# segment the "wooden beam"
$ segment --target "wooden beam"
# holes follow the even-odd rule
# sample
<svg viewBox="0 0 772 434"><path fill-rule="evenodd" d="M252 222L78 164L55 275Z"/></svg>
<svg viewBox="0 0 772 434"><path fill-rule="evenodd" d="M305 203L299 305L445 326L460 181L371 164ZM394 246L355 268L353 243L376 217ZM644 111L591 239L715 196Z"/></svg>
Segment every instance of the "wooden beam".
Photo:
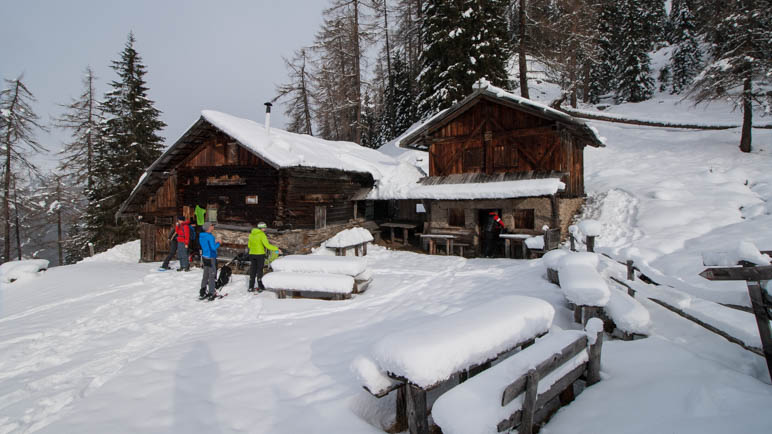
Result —
<svg viewBox="0 0 772 434"><path fill-rule="evenodd" d="M762 348L767 365L770 377L772 380L772 331L770 328L770 316L768 300L766 292L758 282L748 282L747 285L762 345Z"/></svg>
<svg viewBox="0 0 772 434"><path fill-rule="evenodd" d="M406 386L407 392L406 400L408 427L410 434L429 434L429 428L427 411L426 390L409 383Z"/></svg>
<svg viewBox="0 0 772 434"><path fill-rule="evenodd" d="M699 274L700 276L709 280L719 281L730 280L759 281L768 280L772 280L772 266L758 266L754 267L720 267L708 268Z"/></svg>
<svg viewBox="0 0 772 434"><path fill-rule="evenodd" d="M537 370L531 369L526 375L525 395L524 395L522 407L522 420L518 432L520 434L532 434L533 428L533 420L536 409L536 402L538 389L539 375Z"/></svg>

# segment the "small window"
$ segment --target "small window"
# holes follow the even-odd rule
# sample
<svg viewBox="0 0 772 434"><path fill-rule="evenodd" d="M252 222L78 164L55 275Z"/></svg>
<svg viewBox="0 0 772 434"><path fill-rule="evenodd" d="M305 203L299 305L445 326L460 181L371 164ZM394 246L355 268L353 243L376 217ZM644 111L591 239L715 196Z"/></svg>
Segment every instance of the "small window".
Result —
<svg viewBox="0 0 772 434"><path fill-rule="evenodd" d="M448 225L456 227L465 227L465 213L463 208L452 208L448 210Z"/></svg>
<svg viewBox="0 0 772 434"><path fill-rule="evenodd" d="M218 210L216 205L208 205L207 208L207 216L206 221L216 223L217 221L217 216Z"/></svg>
<svg viewBox="0 0 772 434"><path fill-rule="evenodd" d="M534 209L518 209L520 210L515 210L513 214L514 218L514 225L516 229L534 229L535 224L534 219Z"/></svg>
<svg viewBox="0 0 772 434"><path fill-rule="evenodd" d="M248 205L257 205L258 203L258 196L256 195L252 195L254 196L246 196L245 203Z"/></svg>

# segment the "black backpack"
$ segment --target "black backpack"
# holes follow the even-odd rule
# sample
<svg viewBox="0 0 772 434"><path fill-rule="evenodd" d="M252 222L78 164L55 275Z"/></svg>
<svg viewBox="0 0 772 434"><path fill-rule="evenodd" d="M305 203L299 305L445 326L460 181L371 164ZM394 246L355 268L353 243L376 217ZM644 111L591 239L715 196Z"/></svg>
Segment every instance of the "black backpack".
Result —
<svg viewBox="0 0 772 434"><path fill-rule="evenodd" d="M232 270L230 266L226 265L220 269L219 275L217 279L215 284L215 288L219 290L221 288L228 284L229 281L232 274Z"/></svg>

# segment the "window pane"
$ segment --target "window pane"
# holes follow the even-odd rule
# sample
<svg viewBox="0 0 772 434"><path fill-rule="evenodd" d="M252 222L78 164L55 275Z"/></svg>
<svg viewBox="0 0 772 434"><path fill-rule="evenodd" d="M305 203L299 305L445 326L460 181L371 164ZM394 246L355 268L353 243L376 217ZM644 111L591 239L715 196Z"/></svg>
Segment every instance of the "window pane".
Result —
<svg viewBox="0 0 772 434"><path fill-rule="evenodd" d="M452 208L448 210L448 222L449 226L461 227L465 227L465 214L464 209L460 208Z"/></svg>

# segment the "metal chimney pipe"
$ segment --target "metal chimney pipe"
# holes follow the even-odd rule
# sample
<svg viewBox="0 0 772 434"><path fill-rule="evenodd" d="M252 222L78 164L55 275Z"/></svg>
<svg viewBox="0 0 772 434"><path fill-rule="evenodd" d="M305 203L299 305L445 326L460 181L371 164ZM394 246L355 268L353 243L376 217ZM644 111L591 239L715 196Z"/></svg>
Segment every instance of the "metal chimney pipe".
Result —
<svg viewBox="0 0 772 434"><path fill-rule="evenodd" d="M271 102L267 102L263 104L266 106L265 124L265 128L267 133L270 133L270 116L272 104Z"/></svg>

